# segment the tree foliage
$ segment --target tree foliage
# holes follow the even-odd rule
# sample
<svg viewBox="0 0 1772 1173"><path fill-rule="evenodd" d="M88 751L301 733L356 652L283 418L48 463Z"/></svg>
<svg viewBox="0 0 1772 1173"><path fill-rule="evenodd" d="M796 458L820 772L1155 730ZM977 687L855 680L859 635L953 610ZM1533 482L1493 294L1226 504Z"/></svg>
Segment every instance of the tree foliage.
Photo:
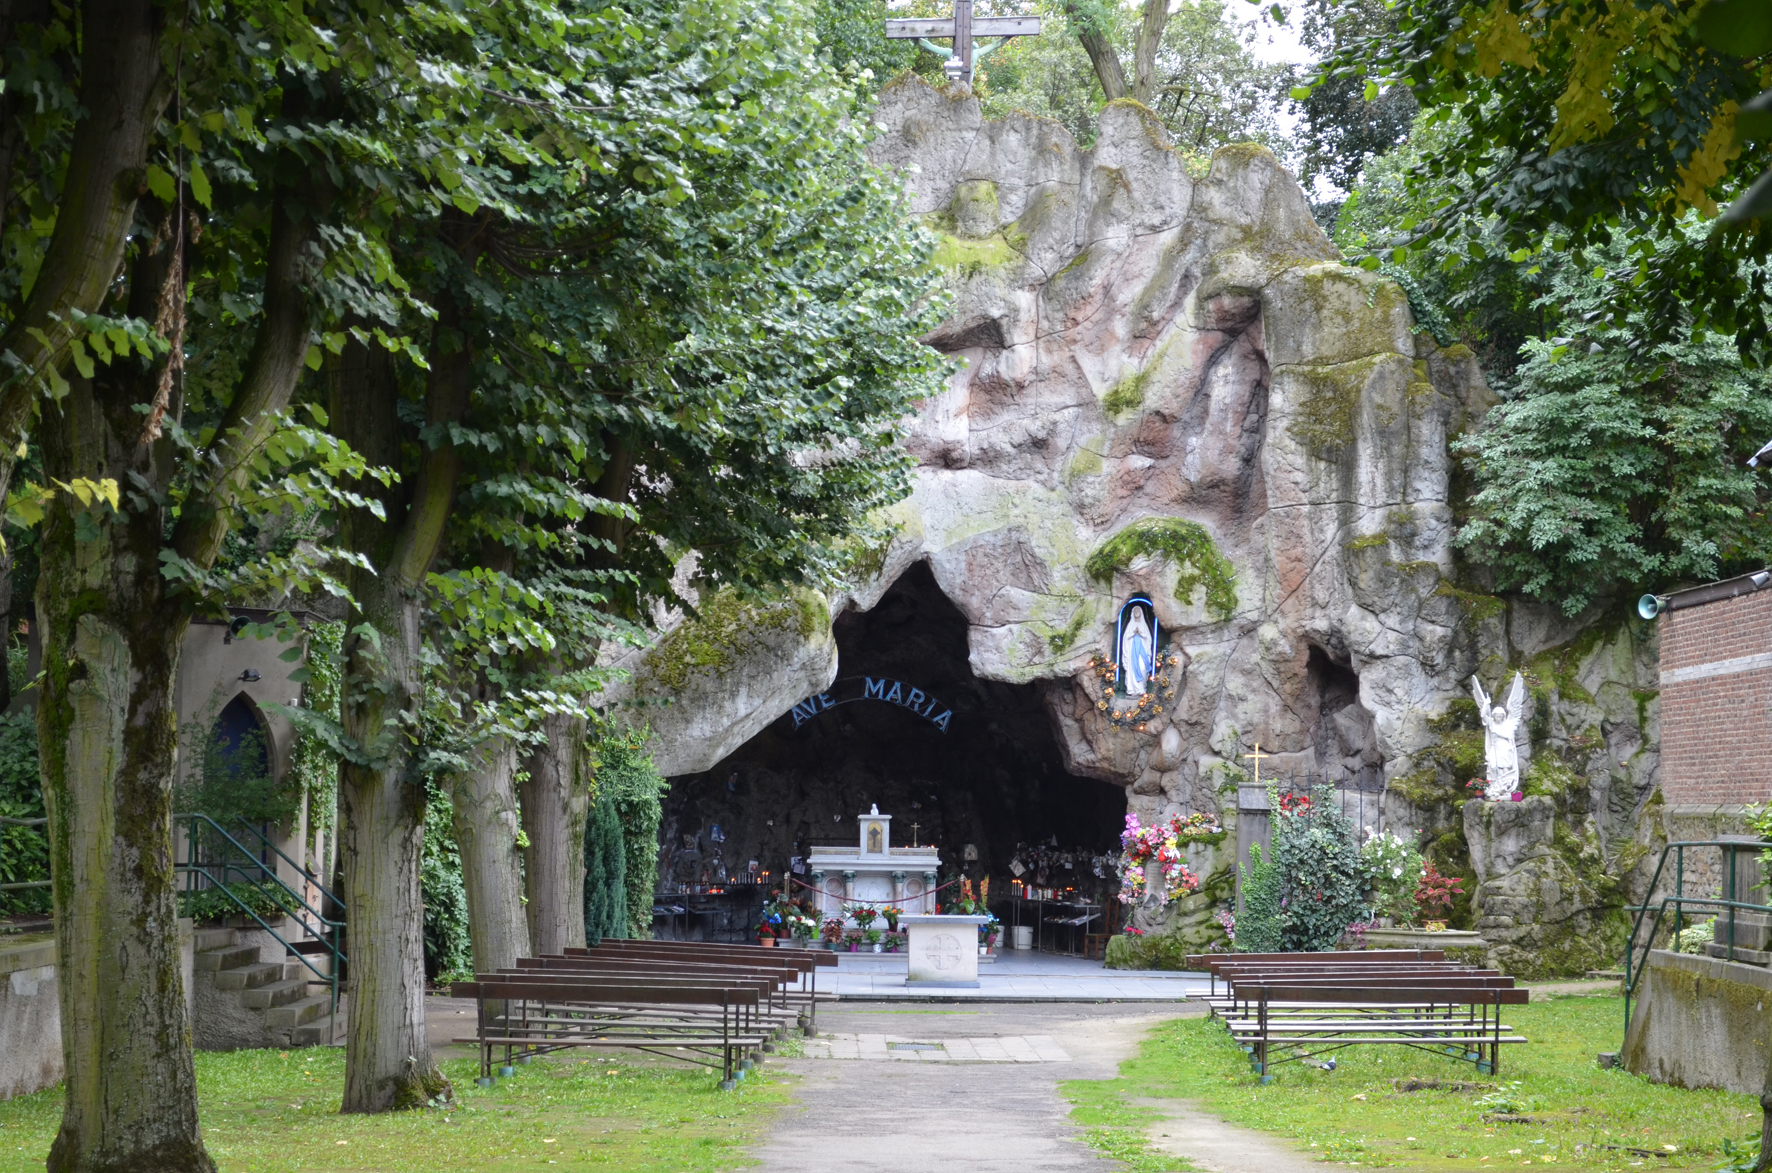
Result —
<svg viewBox="0 0 1772 1173"><path fill-rule="evenodd" d="M1479 486L1457 540L1474 560L1493 568L1497 586L1543 598L1572 616L1610 593L1633 594L1761 567L1772 559L1772 529L1767 516L1772 480L1744 462L1772 432L1772 373L1747 367L1725 338L1677 339L1637 348L1629 344L1653 332L1639 309L1620 311L1606 281L1572 264L1559 265L1540 301L1572 335L1527 340L1504 402L1492 410L1485 429L1459 442ZM1601 262L1624 251L1620 241Z"/></svg>
<svg viewBox="0 0 1772 1173"><path fill-rule="evenodd" d="M1674 228L1689 208L1708 216L1765 170L1772 157L1772 125L1738 115L1772 80L1772 62L1757 50L1747 56L1719 47L1699 21L1707 0L1561 0L1547 5L1520 0L1408 0L1395 8L1395 28L1361 27L1365 8L1355 0L1341 0L1334 8L1341 48L1320 70L1313 85L1361 82L1371 97L1383 86L1406 85L1432 121L1459 119L1461 132L1429 156L1409 182L1432 199L1421 215L1405 219L1389 246L1398 249L1430 238L1457 242L1479 262L1495 250L1521 257L1546 245L1577 249L1606 247L1622 229L1634 247L1605 274L1613 299L1643 303L1649 328L1639 344L1650 348L1675 333L1716 330L1750 351L1766 339L1764 270L1738 261L1763 257L1772 238L1756 219L1740 234L1679 234Z"/></svg>

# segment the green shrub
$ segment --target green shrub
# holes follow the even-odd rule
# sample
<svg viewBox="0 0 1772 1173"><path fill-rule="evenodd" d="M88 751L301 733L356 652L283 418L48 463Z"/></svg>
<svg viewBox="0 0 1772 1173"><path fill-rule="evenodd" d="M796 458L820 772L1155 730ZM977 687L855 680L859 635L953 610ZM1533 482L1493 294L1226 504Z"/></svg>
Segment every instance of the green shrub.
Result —
<svg viewBox="0 0 1772 1173"><path fill-rule="evenodd" d="M598 786L586 823L584 842L585 868L584 913L587 944L594 946L605 938L628 937L629 913L626 880L626 850L621 816L610 785Z"/></svg>
<svg viewBox="0 0 1772 1173"><path fill-rule="evenodd" d="M33 819L45 817L39 770L35 720L30 711L11 715L0 715L0 815L16 819ZM0 883L22 883L49 880L48 840L43 828L0 824ZM52 898L48 888L0 891L0 915L47 912Z"/></svg>
<svg viewBox="0 0 1772 1173"><path fill-rule="evenodd" d="M1282 880L1276 860L1267 855L1259 844L1251 844L1251 864L1243 873L1243 910L1236 923L1236 947L1240 952L1261 953L1282 951Z"/></svg>
<svg viewBox="0 0 1772 1173"><path fill-rule="evenodd" d="M1365 885L1352 825L1340 808L1333 789L1321 786L1310 798L1287 807L1270 796L1274 812L1274 839L1273 862L1280 876L1282 949L1286 951L1323 951L1337 948L1348 926L1370 915L1363 898ZM1264 951L1245 946L1246 951Z"/></svg>
<svg viewBox="0 0 1772 1173"><path fill-rule="evenodd" d="M608 793L621 820L627 913L627 937L650 938L657 878L658 830L662 817L662 794L666 785L645 748L650 734L644 730L620 730L611 732L594 746L593 769L598 794Z"/></svg>
<svg viewBox="0 0 1772 1173"><path fill-rule="evenodd" d="M421 895L424 911L424 953L427 978L439 984L472 979L473 968L466 897L458 847L453 833L452 808L447 795L434 791L426 807L421 875Z"/></svg>

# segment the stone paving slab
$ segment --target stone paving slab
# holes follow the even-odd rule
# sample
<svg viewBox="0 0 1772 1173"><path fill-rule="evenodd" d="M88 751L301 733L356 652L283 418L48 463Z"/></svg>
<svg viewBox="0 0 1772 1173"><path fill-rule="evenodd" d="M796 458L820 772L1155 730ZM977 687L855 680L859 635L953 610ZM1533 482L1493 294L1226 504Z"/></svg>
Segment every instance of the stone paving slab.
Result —
<svg viewBox="0 0 1772 1173"><path fill-rule="evenodd" d="M1052 1037L1045 1035L960 1038L941 1038L859 1033L830 1033L805 1041L804 1058L814 1059L928 1062L1037 1063L1071 1062L1071 1056Z"/></svg>
<svg viewBox="0 0 1772 1173"><path fill-rule="evenodd" d="M978 988L911 989L906 986L906 960L899 955L841 954L836 974L826 971L818 977L821 991L834 991L841 1001L1117 1002L1180 1002L1207 992L1211 982L1206 974L1184 972L1107 970L1099 961L1040 954L1011 953L1002 954L993 966L981 969Z"/></svg>

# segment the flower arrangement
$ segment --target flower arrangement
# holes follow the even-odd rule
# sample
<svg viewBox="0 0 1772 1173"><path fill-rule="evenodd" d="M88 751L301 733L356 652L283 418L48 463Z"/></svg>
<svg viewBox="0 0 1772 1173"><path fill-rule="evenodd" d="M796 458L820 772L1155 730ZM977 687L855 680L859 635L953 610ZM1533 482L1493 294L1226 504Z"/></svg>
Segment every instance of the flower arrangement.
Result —
<svg viewBox="0 0 1772 1173"><path fill-rule="evenodd" d="M1175 699L1176 693L1168 671L1180 665L1180 657L1173 652L1156 656L1146 690L1138 695L1130 708L1118 708L1111 702L1120 671L1118 662L1105 655L1096 654L1088 661L1087 670L1100 684L1102 691L1096 702L1096 709L1105 715L1111 726L1146 732L1149 721L1163 712L1167 704Z"/></svg>
<svg viewBox="0 0 1772 1173"><path fill-rule="evenodd" d="M1312 806L1312 799L1309 794L1301 793L1290 793L1279 796L1279 809L1283 814L1302 815L1308 814Z"/></svg>
<svg viewBox="0 0 1772 1173"><path fill-rule="evenodd" d="M844 906L844 913L865 931L879 915L878 910L868 905L853 904Z"/></svg>
<svg viewBox="0 0 1772 1173"><path fill-rule="evenodd" d="M961 878L959 886L959 895L948 904L946 911L951 914L966 915L992 915L987 908L989 885L989 876L980 880L976 893L971 878Z"/></svg>
<svg viewBox="0 0 1772 1173"><path fill-rule="evenodd" d="M893 906L888 906L880 910L880 914L885 919L889 933L896 933L898 929L898 919L902 914L903 909Z"/></svg>
<svg viewBox="0 0 1772 1173"><path fill-rule="evenodd" d="M844 933L844 921L840 918L828 918L823 923L821 934L823 940L833 944L842 941Z"/></svg>
<svg viewBox="0 0 1772 1173"><path fill-rule="evenodd" d="M1168 822L1144 826L1135 814L1129 812L1121 838L1123 854L1119 870L1122 878L1121 903L1136 903L1145 897L1147 878L1144 866L1154 859L1160 864L1165 884L1165 904L1198 890L1202 881L1185 865L1183 848L1188 843L1223 834L1223 829L1215 816L1202 812L1183 817L1176 814Z"/></svg>
<svg viewBox="0 0 1772 1173"><path fill-rule="evenodd" d="M1449 913L1455 896L1463 894L1461 877L1449 877L1441 875L1430 861L1425 866L1421 881L1413 897L1426 913L1431 913L1436 906L1440 908L1442 917Z"/></svg>
<svg viewBox="0 0 1772 1173"><path fill-rule="evenodd" d="M1146 930L1127 924L1122 927L1121 931L1123 935L1134 937L1141 937L1146 935Z"/></svg>
<svg viewBox="0 0 1772 1173"><path fill-rule="evenodd" d="M1371 896L1374 915L1391 918L1402 925L1412 924L1416 918L1417 906L1415 895L1424 874L1421 856L1412 843L1389 832L1369 831L1367 839L1360 849L1360 861Z"/></svg>
<svg viewBox="0 0 1772 1173"><path fill-rule="evenodd" d="M1216 918L1219 923L1224 930L1228 942L1234 946L1236 938L1236 918L1230 910L1220 910Z"/></svg>
<svg viewBox="0 0 1772 1173"><path fill-rule="evenodd" d="M755 934L759 940L766 940L775 938L776 934L776 926L771 925L766 918L756 926Z"/></svg>

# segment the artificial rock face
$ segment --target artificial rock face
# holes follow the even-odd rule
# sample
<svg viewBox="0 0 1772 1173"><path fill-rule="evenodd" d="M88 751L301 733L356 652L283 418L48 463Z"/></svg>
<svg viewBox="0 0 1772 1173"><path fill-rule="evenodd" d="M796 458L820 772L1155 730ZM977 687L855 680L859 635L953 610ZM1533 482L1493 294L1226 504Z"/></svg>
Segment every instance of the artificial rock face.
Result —
<svg viewBox="0 0 1772 1173"><path fill-rule="evenodd" d="M876 161L903 174L912 208L934 229L955 296L950 316L926 341L961 361L942 395L924 404L908 439L919 465L913 494L891 512L899 529L876 575L830 603L868 609L906 568L923 559L969 623L970 666L980 678L1041 683L1070 771L1126 786L1130 808L1148 820L1177 812L1234 810L1215 764L1234 761L1255 739L1276 755L1263 769L1303 774L1371 766L1400 778L1438 736L1430 726L1486 660L1514 661L1511 618L1479 623L1464 592L1453 589L1450 437L1473 426L1492 400L1468 349L1441 350L1415 328L1404 294L1394 282L1342 263L1293 178L1260 146L1221 148L1204 177L1190 175L1152 114L1131 102L1104 109L1095 146L1083 151L1060 125L1024 115L987 123L965 89L939 91L914 78L889 86L876 111ZM778 637L730 670L692 674L654 723L661 769L668 775L703 770L837 671L823 632L794 652ZM1175 703L1142 732L1110 726L1086 661L1110 650L1117 605L1134 592L1149 596L1180 660ZM1206 613L1202 593L1176 598L1177 567L1163 557L1140 557L1098 582L1084 568L1090 553L1127 526L1148 518L1184 518L1202 525L1236 570L1236 609L1227 620ZM635 658L633 692L656 690L648 660ZM731 734L708 729L710 711Z"/></svg>
<svg viewBox="0 0 1772 1173"><path fill-rule="evenodd" d="M1051 679L1050 703L1074 770L1126 785L1139 814L1217 807L1214 762L1232 759L1257 737L1295 772L1407 759L1450 696L1459 603L1433 591L1451 570L1448 438L1487 403L1480 375L1468 354L1445 357L1415 333L1405 298L1395 283L1341 263L1291 176L1261 147L1221 149L1205 178L1190 177L1150 113L1128 102L1104 110L1096 146L1082 152L1060 126L1026 116L984 123L974 99L908 80L888 90L875 117L886 129L875 157L904 173L914 209L936 226L957 295L951 316L929 341L964 361L941 398L926 404L909 443L922 466L883 576L927 557L943 589L971 619L973 670L1003 680ZM1106 650L1118 599L1147 593L1183 658L1176 706L1141 733L1110 727L1082 670L1091 653ZM1237 570L1235 615L1221 622L1174 592L1177 567L1160 557L1132 561L1107 584L1087 577L1087 555L1125 526L1152 516L1199 522ZM1357 676L1357 695L1325 696L1327 677Z"/></svg>

